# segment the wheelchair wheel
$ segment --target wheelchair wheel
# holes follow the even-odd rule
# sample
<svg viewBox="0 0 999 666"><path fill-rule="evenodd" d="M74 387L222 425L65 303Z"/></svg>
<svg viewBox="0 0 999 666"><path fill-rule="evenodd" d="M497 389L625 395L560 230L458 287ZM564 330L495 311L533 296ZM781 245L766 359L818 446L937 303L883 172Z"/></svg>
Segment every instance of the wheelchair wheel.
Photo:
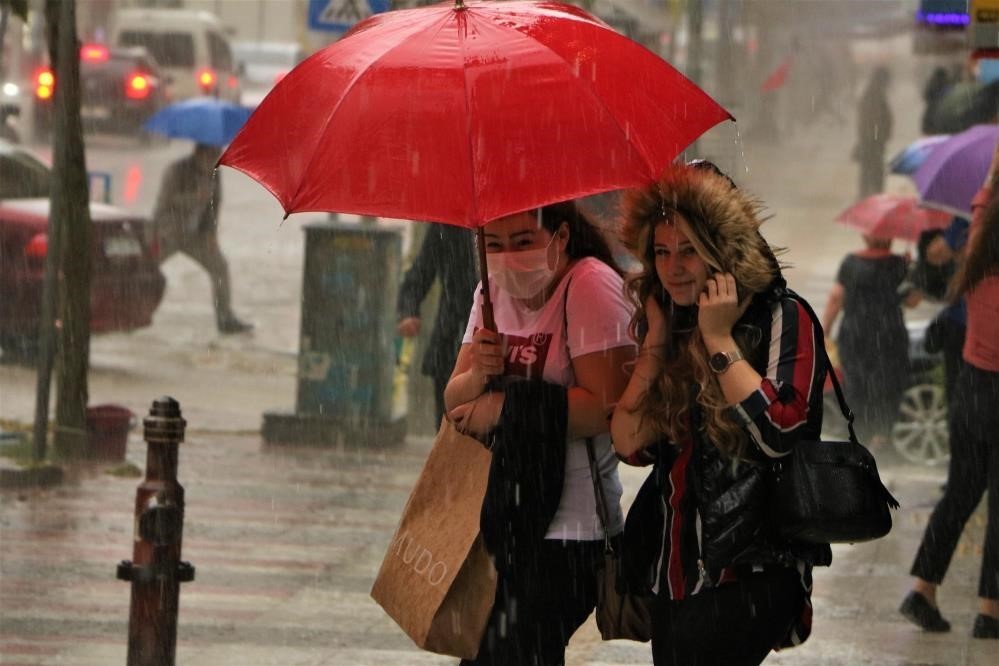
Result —
<svg viewBox="0 0 999 666"><path fill-rule="evenodd" d="M895 422L892 428L892 442L897 452L909 462L928 465L938 465L948 462L950 454L946 404L943 387L935 384L921 383L908 388L903 394Z"/></svg>

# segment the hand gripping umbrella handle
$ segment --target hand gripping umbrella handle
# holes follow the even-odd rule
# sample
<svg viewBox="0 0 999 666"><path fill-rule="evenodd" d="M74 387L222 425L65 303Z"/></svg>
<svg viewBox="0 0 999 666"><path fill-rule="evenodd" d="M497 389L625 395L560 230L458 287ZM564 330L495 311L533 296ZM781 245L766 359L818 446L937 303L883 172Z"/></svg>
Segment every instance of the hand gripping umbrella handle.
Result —
<svg viewBox="0 0 999 666"><path fill-rule="evenodd" d="M478 254L481 284L483 327L497 333L497 328L494 320L492 304L490 294L484 234L483 228L481 226L476 229L476 239Z"/></svg>

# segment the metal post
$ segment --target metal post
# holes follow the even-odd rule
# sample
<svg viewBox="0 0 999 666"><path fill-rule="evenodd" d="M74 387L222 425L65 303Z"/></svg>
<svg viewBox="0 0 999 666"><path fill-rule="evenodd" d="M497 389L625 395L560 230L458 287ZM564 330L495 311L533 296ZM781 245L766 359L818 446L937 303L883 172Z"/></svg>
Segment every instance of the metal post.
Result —
<svg viewBox="0 0 999 666"><path fill-rule="evenodd" d="M154 402L144 422L144 436L147 443L146 477L136 490L133 560L118 564L117 577L132 583L129 625L127 666L171 666L175 665L177 622L179 603L179 583L194 580L194 566L180 560L184 512L184 490L177 480L178 444L183 441L186 422L182 419L179 403L171 397L161 397Z"/></svg>

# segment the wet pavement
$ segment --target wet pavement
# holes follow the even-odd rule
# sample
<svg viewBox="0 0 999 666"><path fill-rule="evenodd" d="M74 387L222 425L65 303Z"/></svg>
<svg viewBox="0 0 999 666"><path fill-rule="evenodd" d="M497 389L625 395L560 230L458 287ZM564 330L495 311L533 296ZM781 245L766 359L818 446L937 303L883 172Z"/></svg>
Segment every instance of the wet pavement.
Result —
<svg viewBox="0 0 999 666"><path fill-rule="evenodd" d="M267 447L256 436L199 432L197 423L190 423L191 432L180 450L180 478L187 496L183 557L197 567L196 581L182 585L178 637L178 663L192 666L341 664L352 665L448 664L456 660L420 652L367 595L409 491L431 443L428 437L410 437L402 447L382 450ZM125 663L129 584L115 580L115 563L131 557L132 504L138 479L111 476L105 464L72 470L65 484L52 489L0 492L0 665L100 665ZM904 621L895 611L909 584L907 569L943 478L942 471L884 461L883 476L903 505L890 537L868 544L835 547L833 567L817 570L815 585L815 634L803 647L772 656L768 664L993 664L997 644L969 637L984 528L984 505L963 536L940 597L942 612L955 624L951 634L925 635ZM568 664L615 665L651 663L648 646L626 642L601 642L591 619L571 640ZM131 434L127 459L141 466L146 451L139 432ZM622 469L628 502L643 478L644 470Z"/></svg>

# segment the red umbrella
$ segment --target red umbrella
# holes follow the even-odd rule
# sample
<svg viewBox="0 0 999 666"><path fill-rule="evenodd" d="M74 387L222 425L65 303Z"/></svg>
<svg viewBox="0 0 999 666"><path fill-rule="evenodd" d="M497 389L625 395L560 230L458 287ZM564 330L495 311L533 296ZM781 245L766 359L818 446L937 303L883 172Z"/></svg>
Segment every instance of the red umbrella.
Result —
<svg viewBox="0 0 999 666"><path fill-rule="evenodd" d="M694 139L731 115L665 61L577 7L555 2L509 1L457 2L383 13L366 19L338 41L314 54L284 77L256 109L219 162L254 177L278 198L286 212L329 211L443 222L474 228L506 215L554 202L650 182Z"/></svg>
<svg viewBox="0 0 999 666"><path fill-rule="evenodd" d="M951 219L951 215L942 211L922 208L914 197L882 193L862 199L842 212L835 221L859 230L865 234L881 238L896 238L914 241L918 240L920 233L929 229L946 227Z"/></svg>

